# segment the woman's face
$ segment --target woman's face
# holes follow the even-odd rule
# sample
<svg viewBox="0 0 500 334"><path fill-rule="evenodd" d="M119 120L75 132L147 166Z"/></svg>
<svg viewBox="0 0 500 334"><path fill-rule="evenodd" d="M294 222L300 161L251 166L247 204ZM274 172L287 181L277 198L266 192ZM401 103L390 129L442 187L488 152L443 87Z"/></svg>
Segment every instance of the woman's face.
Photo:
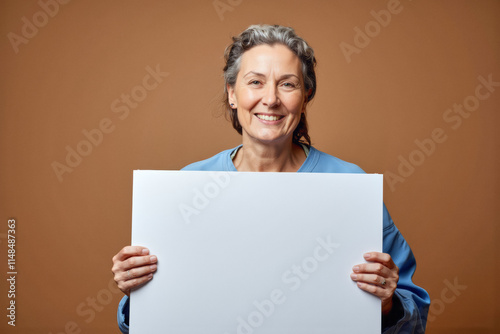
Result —
<svg viewBox="0 0 500 334"><path fill-rule="evenodd" d="M286 46L279 44L272 45L259 45L245 52L242 56L240 70L234 87L227 86L229 102L234 104L233 108L237 108L237 115L242 128L243 139L249 139L265 143L277 143L291 141L295 129L299 123L302 114L305 110L307 97L305 91L302 74L300 59Z"/></svg>

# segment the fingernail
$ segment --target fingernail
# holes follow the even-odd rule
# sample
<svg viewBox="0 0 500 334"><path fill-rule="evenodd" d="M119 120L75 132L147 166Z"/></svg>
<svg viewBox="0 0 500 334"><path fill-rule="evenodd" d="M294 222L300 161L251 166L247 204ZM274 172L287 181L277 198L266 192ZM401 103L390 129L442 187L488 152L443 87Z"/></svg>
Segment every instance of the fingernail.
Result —
<svg viewBox="0 0 500 334"><path fill-rule="evenodd" d="M155 263L157 261L157 257L153 255L154 256L150 256L150 261L151 263Z"/></svg>
<svg viewBox="0 0 500 334"><path fill-rule="evenodd" d="M371 254L367 253L365 255L364 253L364 258L367 259L369 259L371 256Z"/></svg>
<svg viewBox="0 0 500 334"><path fill-rule="evenodd" d="M359 272L360 269L359 266L354 266L353 269L354 272Z"/></svg>
<svg viewBox="0 0 500 334"><path fill-rule="evenodd" d="M148 276L148 280L151 280L153 278L153 274L149 274Z"/></svg>
<svg viewBox="0 0 500 334"><path fill-rule="evenodd" d="M155 265L151 265L150 268L151 271L155 271L157 268L157 266Z"/></svg>
<svg viewBox="0 0 500 334"><path fill-rule="evenodd" d="M149 253L149 250L147 249L143 249L142 252L143 255L145 255Z"/></svg>
<svg viewBox="0 0 500 334"><path fill-rule="evenodd" d="M352 280L356 280L357 279L357 275L355 274L351 274L350 276Z"/></svg>

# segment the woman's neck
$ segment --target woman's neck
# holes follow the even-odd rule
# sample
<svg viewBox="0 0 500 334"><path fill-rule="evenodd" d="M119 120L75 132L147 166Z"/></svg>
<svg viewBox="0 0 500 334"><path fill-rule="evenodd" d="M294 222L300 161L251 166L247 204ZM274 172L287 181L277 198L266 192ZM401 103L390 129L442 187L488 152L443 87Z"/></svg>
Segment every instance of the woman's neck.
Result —
<svg viewBox="0 0 500 334"><path fill-rule="evenodd" d="M276 144L271 144L256 142L243 138L243 145L238 151L233 161L235 166L238 171L265 172L296 172L302 165L306 158L303 148L291 142Z"/></svg>

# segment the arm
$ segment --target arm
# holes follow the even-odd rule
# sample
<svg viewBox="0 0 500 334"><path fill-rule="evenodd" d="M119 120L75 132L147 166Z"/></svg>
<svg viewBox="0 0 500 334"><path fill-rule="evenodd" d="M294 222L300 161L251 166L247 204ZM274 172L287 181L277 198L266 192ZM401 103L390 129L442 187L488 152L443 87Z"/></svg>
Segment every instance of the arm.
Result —
<svg viewBox="0 0 500 334"><path fill-rule="evenodd" d="M118 308L117 317L118 325L122 333L129 333L129 297L131 289L136 288L145 284L153 278L153 274L157 268L157 258L153 255L149 255L149 251L147 248L138 246L126 246L118 253L113 257L113 264L112 271L114 275L114 279L118 287L125 295L120 302Z"/></svg>
<svg viewBox="0 0 500 334"><path fill-rule="evenodd" d="M118 327L122 333L127 334L129 333L129 296L125 295L121 300L118 307L117 316Z"/></svg>
<svg viewBox="0 0 500 334"><path fill-rule="evenodd" d="M391 255L395 264L399 267L399 281L393 297L394 304L393 309L387 316L383 318L383 333L415 333L419 334L425 332L428 309L430 304L430 297L426 291L412 282L412 278L416 269L416 261L412 252L409 246L393 222L384 205L384 236L383 251ZM387 226L385 223L387 219Z"/></svg>
<svg viewBox="0 0 500 334"><path fill-rule="evenodd" d="M384 224L383 253L371 252L364 255L368 263L356 265L353 269L352 279L357 282L359 288L375 295L381 299L382 307L382 321L383 333L424 333L428 309L430 302L427 292L413 283L412 278L416 268L416 261L410 248L403 237L394 224L384 205Z"/></svg>

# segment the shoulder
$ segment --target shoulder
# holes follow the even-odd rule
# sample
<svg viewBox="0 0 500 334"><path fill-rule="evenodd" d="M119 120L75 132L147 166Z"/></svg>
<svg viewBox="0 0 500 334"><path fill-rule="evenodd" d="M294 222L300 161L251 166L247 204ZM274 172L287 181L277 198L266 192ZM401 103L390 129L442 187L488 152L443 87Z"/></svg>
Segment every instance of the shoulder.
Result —
<svg viewBox="0 0 500 334"><path fill-rule="evenodd" d="M354 164L340 159L336 157L318 150L311 146L310 148L311 166L311 172L315 172L344 173L365 173L360 167Z"/></svg>
<svg viewBox="0 0 500 334"><path fill-rule="evenodd" d="M347 162L336 157L318 150L311 146L310 151L311 160L309 163L310 172L317 173L365 173L363 169L353 163ZM383 217L384 239L384 243L388 242L390 236L399 233L384 203L383 208Z"/></svg>
<svg viewBox="0 0 500 334"><path fill-rule="evenodd" d="M232 169L229 163L231 160L230 156L232 151L236 148L225 150L207 159L201 161L195 162L184 167L182 170L187 171L228 171Z"/></svg>

